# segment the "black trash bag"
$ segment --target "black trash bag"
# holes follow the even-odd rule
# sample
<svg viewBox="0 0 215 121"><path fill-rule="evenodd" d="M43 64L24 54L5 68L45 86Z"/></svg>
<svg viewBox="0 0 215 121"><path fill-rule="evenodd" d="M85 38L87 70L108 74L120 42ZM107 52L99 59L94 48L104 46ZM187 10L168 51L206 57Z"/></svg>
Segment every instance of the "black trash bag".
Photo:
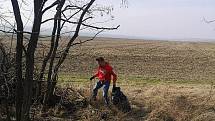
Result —
<svg viewBox="0 0 215 121"><path fill-rule="evenodd" d="M112 89L111 100L113 104L114 105L120 110L123 112L128 112L132 109L131 108L130 104L127 98L123 93L120 88L121 87L116 87Z"/></svg>

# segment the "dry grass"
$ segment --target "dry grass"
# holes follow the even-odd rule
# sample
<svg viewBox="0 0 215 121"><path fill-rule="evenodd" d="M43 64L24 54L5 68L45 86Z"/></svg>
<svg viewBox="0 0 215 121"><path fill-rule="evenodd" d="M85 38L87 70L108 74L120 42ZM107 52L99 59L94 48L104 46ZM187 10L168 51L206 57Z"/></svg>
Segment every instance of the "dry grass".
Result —
<svg viewBox="0 0 215 121"><path fill-rule="evenodd" d="M142 120L151 121L214 121L215 119L215 87L210 85L192 85L176 84L178 85L170 84L165 85L159 84L157 85L145 85L144 87L126 86L122 86L122 89L128 97L130 101L132 108L131 112L125 113L122 112L112 105L110 108L105 107L101 94L101 90L99 93L99 97L97 102L91 102L86 108L82 108L78 110L74 113L70 114L66 117L62 117L59 113L53 115L52 119L56 118L56 120L65 121L77 120L86 121L99 121L103 120L110 121L144 121ZM75 86L78 92L82 94L86 97L90 97L89 88L85 85L80 85L79 87ZM64 87L72 85L61 85ZM57 112L56 110L51 112Z"/></svg>
<svg viewBox="0 0 215 121"><path fill-rule="evenodd" d="M80 73L88 75L91 74L96 67L96 64L94 60L96 56L104 56L114 67L118 74L122 75L133 76L141 76L146 79L158 79L166 81L197 81L195 82L211 81L215 79L215 43L210 43L178 42L156 41L144 41L130 40L110 39L105 38L97 40L78 46L71 50L71 54L68 58L63 66L62 71L66 73Z"/></svg>
<svg viewBox="0 0 215 121"><path fill-rule="evenodd" d="M78 74L91 75L97 66L94 59L98 56L103 56L113 65L115 70L121 77L125 75L128 76L139 76L145 79L153 79L167 81L187 81L207 83L215 79L215 43L203 42L181 42L159 41L135 40L101 38L96 39L96 40L80 45L71 48L70 53L65 62L62 66L61 72L68 74ZM38 66L42 63L40 57L45 56L50 45L49 41L39 41L38 47L36 53L37 60ZM65 38L61 38L59 50L61 52L61 48L65 46L66 42ZM86 38L82 37L76 40L76 41L88 39ZM10 44L9 40L5 41L5 43Z"/></svg>
<svg viewBox="0 0 215 121"><path fill-rule="evenodd" d="M103 105L102 97L99 101L98 105L94 104L88 106L87 108L81 109L69 117L63 118L59 115L53 116L51 120L64 121L76 120L99 121L103 115L107 116L106 120L112 121L116 120L127 121L140 121L144 120L151 121L215 121L215 92L213 84L215 77L215 43L187 42L150 41L128 40L101 38L96 40L71 49L71 53L67 58L61 69L61 74L59 77L59 86L65 87L72 84L86 96L84 97L89 97L90 93L91 84L88 80L97 65L94 60L98 56L104 56L114 67L119 76L118 85L122 87L123 90L130 100L132 107L132 111L126 114L119 111L113 107L110 109L106 109ZM36 55L38 57L47 53L47 48L43 49L42 45L50 46L47 41L42 41ZM64 46L63 40L60 45ZM40 60L38 60L38 65L40 64Z"/></svg>
<svg viewBox="0 0 215 121"><path fill-rule="evenodd" d="M212 121L211 119L215 120L214 113L215 115L215 90L214 86L206 85L201 85L203 86L197 85L149 85L151 86L146 86L142 88L126 88L131 101L135 103L141 103L138 105L143 105L143 107L147 110L149 110L147 116L147 120L152 121L167 121L171 120L182 121L189 121L193 120L204 121Z"/></svg>

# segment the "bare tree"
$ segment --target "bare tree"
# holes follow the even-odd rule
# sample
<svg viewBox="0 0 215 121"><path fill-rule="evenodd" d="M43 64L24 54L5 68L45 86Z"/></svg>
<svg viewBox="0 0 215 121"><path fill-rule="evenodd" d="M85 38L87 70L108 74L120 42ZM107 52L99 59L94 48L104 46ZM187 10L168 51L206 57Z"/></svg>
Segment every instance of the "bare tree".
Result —
<svg viewBox="0 0 215 121"><path fill-rule="evenodd" d="M0 87L1 85L0 92L0 100L2 105L5 106L6 111L5 112L7 116L6 120L9 121L11 121L10 116L12 114L10 108L9 109L9 104L14 101L13 99L15 95L13 89L14 81L13 77L14 77L14 59L9 56L10 54L8 50L1 42L0 44Z"/></svg>
<svg viewBox="0 0 215 121"><path fill-rule="evenodd" d="M22 52L23 40L23 26L22 19L20 13L19 4L18 6L18 1L14 0L11 0L11 2L13 6L13 10L15 18L17 25L17 35L16 52L16 84L17 82L16 87L16 115L17 121L20 121L21 119L22 104L23 96L22 98L23 93L22 80L23 80L22 73L22 54L23 50Z"/></svg>
<svg viewBox="0 0 215 121"><path fill-rule="evenodd" d="M113 30L118 28L120 26L114 27L104 27L100 24L105 22L96 22L92 20L97 17L100 12L101 16L105 13L110 15L111 7L101 7L97 5L93 5L95 0L76 1L68 0L57 0L53 1L45 0L34 0L33 7L33 11L32 30L30 31L25 31L24 28L22 17L26 18L22 13L21 8L19 2L24 2L26 1L11 0L16 25L16 29L9 21L3 18L10 26L7 30L3 29L2 32L7 33L14 33L15 31L16 37L16 101L16 121L30 121L30 113L33 97L33 96L37 92L33 92L35 80L37 81L39 86L38 91L36 95L38 98L41 94L41 81L42 83L45 79L47 82L46 90L44 96L44 104L43 108L44 110L48 108L47 106L49 101L54 93L54 89L57 83L57 77L59 69L66 58L68 54L71 47L80 44L93 40L97 35L105 30ZM35 54L39 39L42 37L40 33L41 31L41 26L51 22L53 22L52 31L50 40L51 45L50 46L47 54L44 58L41 65L38 78L34 75L35 69ZM75 41L79 34L81 30L93 30L97 33L91 38L83 41L77 42ZM60 50L59 47L59 42L64 34L68 36L72 35L68 41L66 41L66 46ZM69 30L64 29L69 26L73 26L73 29ZM24 39L27 39L27 45L22 44ZM50 13L48 17L44 17L46 13ZM43 78L47 71L47 78ZM58 53L59 58L55 58ZM53 18L50 16L53 15ZM30 20L30 18L27 19ZM25 68L25 70L22 69Z"/></svg>

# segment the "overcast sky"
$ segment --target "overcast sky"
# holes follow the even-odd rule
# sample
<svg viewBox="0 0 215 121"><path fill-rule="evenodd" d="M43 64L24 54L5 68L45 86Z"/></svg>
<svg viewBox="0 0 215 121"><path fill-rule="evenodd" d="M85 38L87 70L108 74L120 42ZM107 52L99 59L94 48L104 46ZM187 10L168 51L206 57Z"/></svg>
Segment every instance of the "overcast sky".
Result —
<svg viewBox="0 0 215 121"><path fill-rule="evenodd" d="M215 39L215 24L208 24L203 21L204 16L208 20L215 19L215 0L128 0L128 8L120 7L120 1L114 0L103 0L109 2L109 4L113 4L115 9L114 9L113 13L115 17L113 24L119 23L121 26L118 31L111 32L109 33L114 34L132 36L152 37L155 38L174 38L178 39L191 38L202 38Z"/></svg>
<svg viewBox="0 0 215 121"><path fill-rule="evenodd" d="M215 23L208 24L202 20L205 18L208 20L212 20L215 19L215 0L128 0L127 7L121 5L121 0L96 0L96 2L105 5L110 6L108 5L115 7L112 13L115 19L107 24L107 25L111 26L115 26L119 24L121 25L119 29L115 31L106 32L104 35L128 36L133 37L157 38L172 39L187 39L192 38L211 39L215 39ZM4 10L11 9L11 4L9 0L0 0L2 11ZM26 12L22 13L26 16L31 15L33 9L32 7L28 8L28 15ZM33 2L29 2L30 5ZM23 17L24 19L28 17ZM23 8L25 7L23 4Z"/></svg>

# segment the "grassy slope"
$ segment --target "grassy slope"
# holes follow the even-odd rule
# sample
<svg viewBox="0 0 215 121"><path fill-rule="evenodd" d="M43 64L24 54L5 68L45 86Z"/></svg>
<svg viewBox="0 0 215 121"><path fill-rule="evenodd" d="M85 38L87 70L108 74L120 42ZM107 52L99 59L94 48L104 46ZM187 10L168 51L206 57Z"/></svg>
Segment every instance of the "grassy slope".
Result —
<svg viewBox="0 0 215 121"><path fill-rule="evenodd" d="M174 42L160 41L146 41L128 40L100 38L100 39L72 48L71 52L62 67L59 77L59 85L64 86L73 85L82 89L87 90L86 96L90 96L89 89L92 89L93 83L88 80L97 66L95 59L98 56L104 56L112 65L119 76L118 83L122 88L124 92L128 97L131 102L132 108L132 112L126 114L122 114L119 112L110 112L110 115L114 114L111 120L113 119L118 120L139 120L141 121L145 119L149 121L164 121L170 118L179 121L211 121L215 120L215 86L211 85L215 78L215 44L213 43ZM46 47L44 48L38 48L37 55L41 56L47 52ZM40 47L49 45L47 41L42 41ZM90 117L92 121L101 120L98 118ZM103 111L102 105L98 111ZM59 45L64 46L63 42ZM37 64L41 64L39 60ZM84 112L80 112L79 115L83 113ZM88 109L85 110L89 113Z"/></svg>
<svg viewBox="0 0 215 121"><path fill-rule="evenodd" d="M215 44L213 43L174 42L156 41L135 41L112 39L101 39L80 46L73 49L72 53L66 61L60 77L61 84L71 84L86 89L92 88L92 84L88 79L97 65L94 60L96 56L104 56L114 67L119 76L118 83L122 88L124 92L128 97L131 102L132 108L132 112L125 114L115 114L114 119L127 120L134 120L163 121L173 119L179 121L204 121L215 120L215 100L214 91L215 87L210 84L214 82L215 76L215 54L214 56L215 48Z"/></svg>
<svg viewBox="0 0 215 121"><path fill-rule="evenodd" d="M69 78L76 80L73 76L78 75L78 80L87 80L91 74L95 71L97 65L95 61L94 61L97 56L104 56L111 64L119 75L120 81L124 81L128 82L133 81L137 82L137 81L157 83L157 82L180 83L211 83L215 78L215 43L210 43L178 42L156 41L125 40L118 39L114 39L100 38L100 39L76 47L71 50L71 53L63 65L61 71L63 74L62 78L68 79Z"/></svg>
<svg viewBox="0 0 215 121"><path fill-rule="evenodd" d="M112 65L119 76L121 80L129 81L134 80L144 80L149 81L153 80L165 82L192 83L209 83L215 79L215 43L187 42L179 42L159 41L133 40L119 39L101 38L97 38L99 39L71 48L69 55L62 66L61 70L60 70L63 75L67 76L61 78L68 78L70 74L71 77L78 75L82 79L87 79L95 70L97 66L95 59L98 56L104 56L107 60ZM41 59L38 57L43 57L47 52L48 46L50 46L49 41L40 41L36 53L37 59L36 63L40 66ZM60 48L65 46L65 39L63 38L60 43ZM83 40L87 38L85 38L79 38ZM9 44L9 41L5 41Z"/></svg>

